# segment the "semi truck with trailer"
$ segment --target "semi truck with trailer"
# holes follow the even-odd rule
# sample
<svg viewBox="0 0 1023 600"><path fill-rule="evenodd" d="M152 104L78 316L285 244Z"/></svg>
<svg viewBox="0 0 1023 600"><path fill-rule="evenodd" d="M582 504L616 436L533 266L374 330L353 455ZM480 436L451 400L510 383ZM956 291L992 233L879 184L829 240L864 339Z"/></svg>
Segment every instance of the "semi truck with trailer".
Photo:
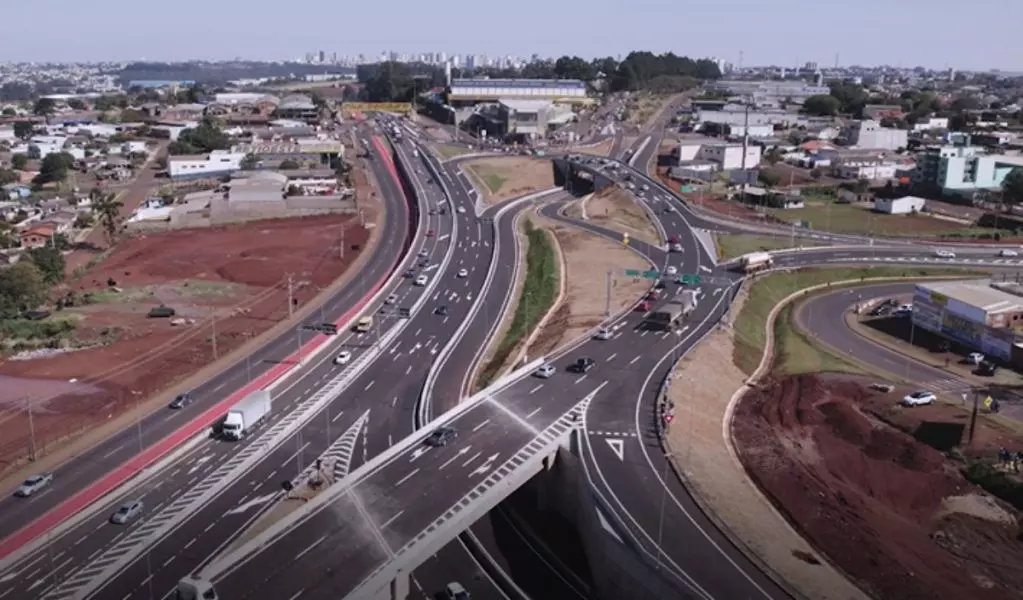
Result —
<svg viewBox="0 0 1023 600"><path fill-rule="evenodd" d="M230 408L220 427L220 436L225 439L233 441L240 440L251 432L271 411L271 397L269 392L264 390L258 390L248 394L240 401Z"/></svg>
<svg viewBox="0 0 1023 600"><path fill-rule="evenodd" d="M754 252L744 255L739 258L738 265L740 270L745 273L751 273L771 268L773 265L773 258L769 252Z"/></svg>

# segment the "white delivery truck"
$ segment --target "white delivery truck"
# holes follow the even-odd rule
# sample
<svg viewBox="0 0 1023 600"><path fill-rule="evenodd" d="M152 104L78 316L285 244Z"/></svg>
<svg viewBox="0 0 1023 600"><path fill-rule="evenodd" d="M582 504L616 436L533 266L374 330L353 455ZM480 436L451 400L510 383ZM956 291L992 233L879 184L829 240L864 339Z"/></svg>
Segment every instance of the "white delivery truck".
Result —
<svg viewBox="0 0 1023 600"><path fill-rule="evenodd" d="M753 252L740 257L739 262L740 269L744 272L749 273L773 267L773 259L770 253L766 252Z"/></svg>
<svg viewBox="0 0 1023 600"><path fill-rule="evenodd" d="M228 440L237 441L248 435L259 422L268 415L271 409L271 397L269 392L262 390L258 390L247 395L229 410L221 426L220 431L222 437Z"/></svg>

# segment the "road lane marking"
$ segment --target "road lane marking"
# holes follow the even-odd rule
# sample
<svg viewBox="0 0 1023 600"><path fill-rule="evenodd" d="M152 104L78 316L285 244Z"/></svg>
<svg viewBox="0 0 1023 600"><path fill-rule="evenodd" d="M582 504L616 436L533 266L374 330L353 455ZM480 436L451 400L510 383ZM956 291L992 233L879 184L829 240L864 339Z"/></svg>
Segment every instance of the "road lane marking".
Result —
<svg viewBox="0 0 1023 600"><path fill-rule="evenodd" d="M375 381L376 380L372 380L365 386L364 391L367 391L374 385Z"/></svg>
<svg viewBox="0 0 1023 600"><path fill-rule="evenodd" d="M617 358L617 353L613 353L612 355L608 356L606 360L608 362L612 361L616 356Z"/></svg>
<svg viewBox="0 0 1023 600"><path fill-rule="evenodd" d="M475 453L475 454L462 464L462 467L466 467L478 458L481 454L481 452L480 452Z"/></svg>
<svg viewBox="0 0 1023 600"><path fill-rule="evenodd" d="M405 476L396 482L393 487L398 488L421 470L416 468Z"/></svg>
<svg viewBox="0 0 1023 600"><path fill-rule="evenodd" d="M386 528L390 525L401 516L403 515L405 511L401 510L389 519L379 526L381 530Z"/></svg>
<svg viewBox="0 0 1023 600"><path fill-rule="evenodd" d="M636 357L632 359L629 363L629 365L635 364L640 359L642 355L637 355Z"/></svg>
<svg viewBox="0 0 1023 600"><path fill-rule="evenodd" d="M574 384L578 384L584 380L585 380L588 375L589 374L585 374L575 380Z"/></svg>
<svg viewBox="0 0 1023 600"><path fill-rule="evenodd" d="M529 391L529 394L534 394L534 393L542 388L544 384L540 384L536 386Z"/></svg>
<svg viewBox="0 0 1023 600"><path fill-rule="evenodd" d="M489 418L476 425L472 430L472 432L477 432L491 422Z"/></svg>
<svg viewBox="0 0 1023 600"><path fill-rule="evenodd" d="M311 551L318 545L326 539L327 535L325 534L301 551L296 555L294 560L297 561L303 556Z"/></svg>
<svg viewBox="0 0 1023 600"><path fill-rule="evenodd" d="M527 420L528 419L534 416L542 410L542 407L538 407L526 415Z"/></svg>
<svg viewBox="0 0 1023 600"><path fill-rule="evenodd" d="M338 414L331 419L331 422L335 422L343 416L344 412L345 411L340 411Z"/></svg>

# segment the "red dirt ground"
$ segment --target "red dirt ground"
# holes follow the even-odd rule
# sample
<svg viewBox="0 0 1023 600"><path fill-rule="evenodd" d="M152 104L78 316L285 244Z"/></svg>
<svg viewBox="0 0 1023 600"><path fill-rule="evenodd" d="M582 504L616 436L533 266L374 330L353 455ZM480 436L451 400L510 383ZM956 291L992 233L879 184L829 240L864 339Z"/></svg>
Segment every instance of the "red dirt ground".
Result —
<svg viewBox="0 0 1023 600"><path fill-rule="evenodd" d="M295 296L302 305L337 278L360 254L350 248L356 244L364 248L370 233L352 216L328 215L296 219L271 220L214 229L194 229L147 235L121 241L111 255L85 275L68 286L77 292L99 292L102 302L66 310L82 319L74 335L80 342L101 338L104 330L117 332L112 344L51 357L0 362L0 472L26 453L30 446L25 396L31 396L37 447L42 448L68 438L111 418L213 362L211 316L215 312L218 356L223 356L288 316L286 274L293 274ZM173 327L168 319L148 319L148 309L163 302L191 322ZM107 278L113 278L123 293L116 295L107 290ZM340 230L344 227L345 259L339 257ZM373 220L372 210L365 210L367 220Z"/></svg>
<svg viewBox="0 0 1023 600"><path fill-rule="evenodd" d="M870 391L865 382L832 376L802 375L771 382L741 400L733 425L735 441L747 470L788 519L811 543L875 597L887 600L976 599L997 600L1018 598L1023 585L1023 545L1019 538L1018 514L1011 507L992 498L963 478L956 462L904 432L919 431L921 423L953 424L955 443L969 413L946 404L904 410L894 405L908 390L884 394ZM989 454L993 448L1023 449L1023 442L996 424L980 419L972 452ZM950 510L949 497L965 497L970 509Z"/></svg>

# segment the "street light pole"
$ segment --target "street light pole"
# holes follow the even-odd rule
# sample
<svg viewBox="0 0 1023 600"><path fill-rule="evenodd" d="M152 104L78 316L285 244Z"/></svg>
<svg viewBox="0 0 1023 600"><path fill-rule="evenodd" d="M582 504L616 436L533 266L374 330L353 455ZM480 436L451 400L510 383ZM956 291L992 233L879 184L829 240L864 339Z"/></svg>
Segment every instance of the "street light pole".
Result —
<svg viewBox="0 0 1023 600"><path fill-rule="evenodd" d="M34 424L34 419L32 409L32 397L25 397L30 437L30 460L34 462L37 458L37 447Z"/></svg>

